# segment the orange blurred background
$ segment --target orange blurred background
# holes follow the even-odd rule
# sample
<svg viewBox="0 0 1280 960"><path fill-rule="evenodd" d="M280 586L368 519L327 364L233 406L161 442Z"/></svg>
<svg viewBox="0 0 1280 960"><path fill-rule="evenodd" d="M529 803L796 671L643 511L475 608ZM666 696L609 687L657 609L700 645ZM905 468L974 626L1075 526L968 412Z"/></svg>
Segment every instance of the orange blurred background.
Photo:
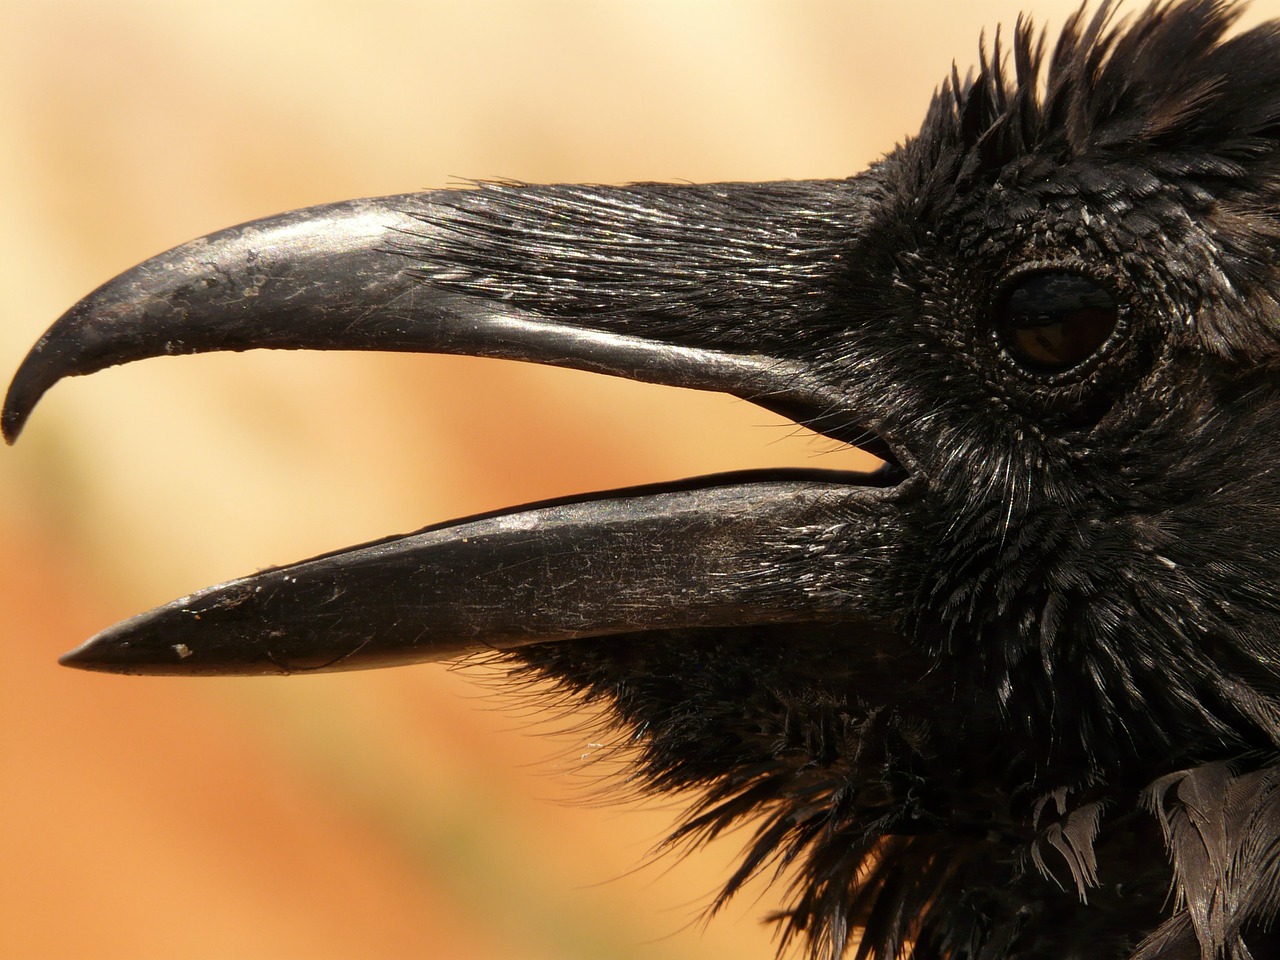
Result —
<svg viewBox="0 0 1280 960"><path fill-rule="evenodd" d="M672 819L671 804L598 805L573 759L591 749L586 735L528 736L529 717L491 688L440 667L254 681L112 678L61 669L54 658L110 622L218 580L435 521L547 497L757 465L847 466L850 456L741 401L510 363L416 356L258 353L173 359L131 366L58 386L37 411L21 444L0 456L0 957L37 958L769 958L774 950L761 917L778 903L759 887L706 926L698 918L737 847L733 837L679 864L666 858L634 872ZM1015 19L1018 2L482 2L65 2L0 2L0 168L5 208L0 221L0 371L7 375L49 322L92 287L151 254L213 229L306 204L450 185L460 177L600 182L838 177L856 172L914 129L945 70L975 60L979 31ZM1077 0L1042 0L1034 13L1056 28ZM1280 15L1280 0L1254 3L1249 21Z"/></svg>

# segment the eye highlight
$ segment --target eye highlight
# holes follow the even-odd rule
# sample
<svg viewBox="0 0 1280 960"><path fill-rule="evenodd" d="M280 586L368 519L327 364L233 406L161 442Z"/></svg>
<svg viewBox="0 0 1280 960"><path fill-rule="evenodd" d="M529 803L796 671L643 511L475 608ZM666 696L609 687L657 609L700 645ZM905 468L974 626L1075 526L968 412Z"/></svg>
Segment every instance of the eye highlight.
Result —
<svg viewBox="0 0 1280 960"><path fill-rule="evenodd" d="M1108 339L1116 326L1119 311L1113 293L1086 275L1064 270L1044 270L1020 276L1002 291L995 305L995 331L1004 349L1022 368L1034 373L1060 373L1079 365L1095 354Z"/></svg>

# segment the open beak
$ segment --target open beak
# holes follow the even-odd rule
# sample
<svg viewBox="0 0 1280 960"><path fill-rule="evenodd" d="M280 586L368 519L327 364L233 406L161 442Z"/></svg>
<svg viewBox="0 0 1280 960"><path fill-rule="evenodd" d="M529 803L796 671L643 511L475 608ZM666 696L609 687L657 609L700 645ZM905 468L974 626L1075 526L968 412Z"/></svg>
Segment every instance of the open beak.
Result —
<svg viewBox="0 0 1280 960"><path fill-rule="evenodd" d="M14 377L3 410L3 434L12 443L41 395L61 378L156 355L259 348L366 349L470 354L555 364L661 383L726 392L760 404L888 459L886 468L870 476L811 471L743 473L537 505L447 524L270 570L193 594L115 625L63 658L68 665L131 673L231 674L360 668L447 658L478 649L627 633L839 620L893 620L887 589L894 558L902 461L878 431L874 404L832 375L814 335L870 201L856 179L831 183L537 187L502 185L340 203L296 211L222 231L169 250L108 282L65 313L34 346Z"/></svg>

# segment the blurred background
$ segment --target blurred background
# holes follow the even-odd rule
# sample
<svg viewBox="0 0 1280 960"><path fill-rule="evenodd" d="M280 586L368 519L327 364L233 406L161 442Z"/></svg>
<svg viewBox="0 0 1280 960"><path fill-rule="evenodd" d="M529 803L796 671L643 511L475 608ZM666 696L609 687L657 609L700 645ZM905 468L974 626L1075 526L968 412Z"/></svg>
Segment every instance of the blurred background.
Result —
<svg viewBox="0 0 1280 960"><path fill-rule="evenodd" d="M537 718L497 689L441 667L252 681L113 678L61 669L55 657L111 622L218 580L452 517L542 498L767 464L842 467L857 460L741 401L549 369L452 357L262 353L158 360L59 385L38 409L20 445L0 452L0 950L6 958L734 958L770 958L772 893L757 885L708 925L699 918L738 847L733 837L681 863L666 857L639 868L672 820L673 804L600 805L576 759L592 750L590 734L528 735ZM917 127L931 92L952 64L976 60L978 34L1018 15L1016 0L956 2L496 2L0 2L0 371L6 379L46 325L92 287L151 254L223 226L312 203L446 186L468 177L534 181L733 180L839 177L855 173ZM1056 29L1077 0L1039 0L1034 15ZM1280 15L1280 0L1258 0L1248 21Z"/></svg>

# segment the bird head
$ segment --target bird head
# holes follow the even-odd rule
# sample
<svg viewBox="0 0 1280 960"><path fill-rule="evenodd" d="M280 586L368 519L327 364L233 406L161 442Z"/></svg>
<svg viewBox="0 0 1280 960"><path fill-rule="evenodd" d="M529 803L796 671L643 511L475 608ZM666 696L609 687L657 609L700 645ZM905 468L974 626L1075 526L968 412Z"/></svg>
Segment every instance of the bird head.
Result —
<svg viewBox="0 0 1280 960"><path fill-rule="evenodd" d="M1280 37L1274 24L1227 39L1235 5L1188 0L1117 21L1110 5L1071 18L1052 47L1025 22L966 79L953 72L936 94L920 131L862 174L838 181L604 187L502 183L306 208L222 231L163 253L101 286L54 323L17 371L3 410L4 435L14 440L40 396L60 378L157 355L260 348L359 349L460 353L526 360L738 395L885 460L874 474L784 470L727 475L538 504L463 520L272 569L193 594L109 628L64 659L74 666L136 674L282 673L387 666L493 650L511 670L607 705L647 788L701 792L676 834L694 841L750 817L759 825L725 894L768 865L799 866L784 930L836 955L859 924L869 949L891 957L909 937L947 951L995 921L942 935L943 917L998 915L993 893L967 900L975 886L999 886L996 850L1030 848L1040 797L1051 791L1138 790L1170 766L1280 746L1280 602L1272 582L1280 557L1280 480L1269 458L1280 437Z"/></svg>

